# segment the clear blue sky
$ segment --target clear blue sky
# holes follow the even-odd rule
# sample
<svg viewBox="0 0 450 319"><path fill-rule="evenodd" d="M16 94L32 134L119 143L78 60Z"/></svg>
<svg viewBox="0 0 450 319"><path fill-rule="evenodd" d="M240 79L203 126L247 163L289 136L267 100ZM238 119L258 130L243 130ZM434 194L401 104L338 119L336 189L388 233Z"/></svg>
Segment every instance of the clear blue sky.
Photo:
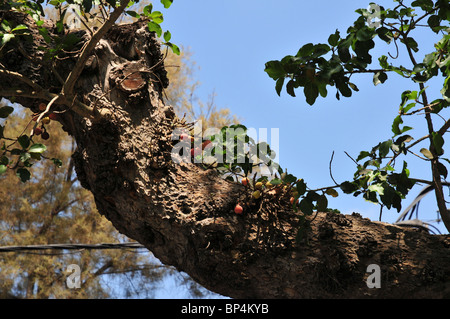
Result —
<svg viewBox="0 0 450 319"><path fill-rule="evenodd" d="M314 106L309 106L299 89L296 99L283 92L281 98L276 94L273 81L264 73L264 65L268 60L280 59L286 55L295 55L300 47L309 42L315 43L326 42L329 35L337 29L343 34L357 17L355 9L367 7L370 1L341 1L321 0L311 1L289 0L282 1L266 0L239 1L235 0L197 0L185 1L175 0L170 9L165 11L156 1L153 10L162 10L165 20L162 26L172 32L172 42L184 47L189 47L195 61L200 68L195 76L202 84L196 94L204 101L214 91L217 95L215 101L219 107L229 108L233 113L242 119L242 124L254 128L280 128L279 158L281 166L300 178L304 178L310 188L315 188L333 185L329 172L329 163L333 150L335 154L332 169L334 178L339 182L350 180L355 170L355 164L345 155L344 150L356 159L361 150L369 150L379 142L389 139L392 135L390 130L393 119L397 115L401 92L408 89L417 90L417 86L393 74L384 85L374 86L370 75L354 76L352 81L361 89L350 98L335 99L333 89L329 88L329 96L325 99L319 97ZM330 200L330 207L339 209L343 213L349 214L355 211L373 220L378 220L379 206L364 201L361 197L355 198L350 195L341 194L337 199ZM414 177L430 179L429 165L410 157L408 163ZM422 203L420 212L425 220L436 218L436 208L431 201ZM415 122L404 123L416 129L410 133L418 138L427 134L421 117ZM376 68L379 56L388 52L395 56L395 47L383 45L372 51ZM397 212L384 209L382 221L393 222L398 218ZM420 38L429 46L417 53L417 59L421 60L424 54L430 52L433 38ZM422 187L418 186L403 204L405 208ZM393 8L393 1L379 1L380 5ZM400 54L399 62L406 55ZM442 125L437 118L436 125ZM440 86L435 91L439 94Z"/></svg>

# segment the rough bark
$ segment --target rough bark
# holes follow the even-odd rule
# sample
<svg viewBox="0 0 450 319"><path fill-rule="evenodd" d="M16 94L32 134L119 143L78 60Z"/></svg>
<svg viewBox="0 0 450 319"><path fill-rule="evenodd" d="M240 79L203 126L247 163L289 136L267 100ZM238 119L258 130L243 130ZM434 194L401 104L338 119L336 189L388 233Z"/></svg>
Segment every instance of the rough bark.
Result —
<svg viewBox="0 0 450 319"><path fill-rule="evenodd" d="M296 241L300 214L293 211L283 193L275 193L259 202L248 200L248 191L244 186L225 180L215 172L190 163L177 164L172 161L171 152L174 142L171 138L172 131L183 124L175 115L172 107L164 104L163 91L168 84L160 47L154 35L146 30L143 22L112 27L95 47L75 85L76 100L107 115L97 119L82 116L71 109L68 101L62 98L55 101L51 110L61 111L60 120L64 129L75 138L77 145L73 158L79 182L93 193L99 212L108 218L119 231L145 245L162 263L175 266L212 291L235 298L437 298L450 297L450 236L434 236L420 231L368 220L356 214L318 213L312 217L311 227L300 241ZM36 112L40 102L46 103L63 88L59 78L66 79L78 59L73 53L61 54L52 66L42 61L43 53L38 47L48 45L37 32L33 21L22 14L0 12L8 20L29 25L34 32L32 41L12 42L3 49L0 62L7 71L0 73L0 97L15 97L16 101ZM381 289L367 288L367 266L376 263L381 267ZM236 215L233 211L236 202L247 198L244 215ZM80 29L77 34L83 39L77 45L78 50L91 36ZM54 24L47 22L46 27L51 35L56 33ZM40 87L35 87L25 80L18 80L16 72Z"/></svg>

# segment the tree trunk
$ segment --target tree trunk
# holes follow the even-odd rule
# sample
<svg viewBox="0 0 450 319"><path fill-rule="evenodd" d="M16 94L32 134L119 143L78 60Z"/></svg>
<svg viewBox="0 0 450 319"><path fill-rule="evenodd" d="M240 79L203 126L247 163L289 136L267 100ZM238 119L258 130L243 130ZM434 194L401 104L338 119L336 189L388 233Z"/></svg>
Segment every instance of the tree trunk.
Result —
<svg viewBox="0 0 450 319"><path fill-rule="evenodd" d="M163 103L163 90L168 84L160 47L154 34L147 31L145 22L113 26L96 45L75 85L73 100L66 97L55 98L79 57L72 53L90 39L90 35L83 30L71 31L83 39L70 52L62 53L52 62L45 62L39 46L49 46L38 33L34 21L20 13L0 12L0 17L28 25L33 32L33 41L17 38L3 49L0 61L7 72L0 72L0 96L11 98L38 113L38 103L48 103L53 99L52 111L61 111L59 120L67 132L75 138L77 145L73 158L79 182L93 193L99 213L107 217L120 232L146 246L163 263L184 271L206 288L223 295L238 298L359 298L370 297L393 298L450 297L450 236L433 236L416 230L368 220L356 214L318 213L311 218L311 228L304 231L302 240L296 241L300 213L294 212L288 201L276 194L257 205L250 201L241 216L232 211L237 202L249 197L249 190L242 185L224 180L214 169L205 169L190 163L175 163L171 157L173 129L185 125L175 115L172 107ZM367 270L372 263L380 266L381 288L369 288L366 281L372 273ZM75 111L81 103L100 116L86 117ZM49 20L45 25L51 35L58 31Z"/></svg>

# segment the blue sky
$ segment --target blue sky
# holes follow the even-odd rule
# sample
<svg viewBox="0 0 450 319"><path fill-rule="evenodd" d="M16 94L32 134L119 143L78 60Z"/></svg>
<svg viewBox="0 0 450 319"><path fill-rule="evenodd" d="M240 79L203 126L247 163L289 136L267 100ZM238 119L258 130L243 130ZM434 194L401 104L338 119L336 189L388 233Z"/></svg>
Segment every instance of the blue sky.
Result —
<svg viewBox="0 0 450 319"><path fill-rule="evenodd" d="M266 0L239 1L235 0L195 0L187 1L175 0L170 9L166 10L155 2L153 10L161 10L164 14L163 29L172 31L172 42L183 47L188 47L199 69L194 76L202 83L196 94L202 100L207 100L212 91L216 93L215 103L220 107L228 108L242 120L242 124L252 128L280 128L279 158L281 166L296 176L305 180L310 188L315 188L334 185L329 174L329 162L333 151L335 152L332 169L334 178L339 182L350 180L355 170L355 165L343 152L347 152L355 159L361 150L369 150L378 143L393 137L390 129L394 118L397 114L401 92L408 89L417 90L417 85L394 75L389 75L389 80L383 85L373 86L371 75L359 75L351 79L361 89L350 98L335 99L333 89L329 88L329 96L323 100L320 96L313 107L306 103L301 91L297 91L297 97L293 98L283 91L280 97L276 94L273 81L264 72L265 63L270 60L278 60L287 55L295 55L300 47L307 43L326 42L329 35L337 29L343 34L358 16L354 11L359 8L367 8L369 1L339 1L321 0L311 1L289 0L282 1ZM360 197L342 194L336 199L330 199L330 207L347 214L357 212L373 220L379 220L379 206L366 202ZM426 179L430 178L429 164L409 157L408 163L414 177ZM437 218L432 194L421 206L422 217L426 220ZM410 134L418 138L427 134L422 116L405 124L416 128ZM382 45L371 51L377 68L379 56L388 52L395 56L395 47ZM431 51L433 37L428 36L418 36L426 47L417 54L418 61ZM382 221L393 222L398 218L397 211L383 209ZM405 208L422 187L414 189L404 203ZM393 1L379 1L380 5L393 8ZM408 66L401 51L400 56L396 62ZM436 127L442 123L436 118ZM434 92L439 93L440 86Z"/></svg>

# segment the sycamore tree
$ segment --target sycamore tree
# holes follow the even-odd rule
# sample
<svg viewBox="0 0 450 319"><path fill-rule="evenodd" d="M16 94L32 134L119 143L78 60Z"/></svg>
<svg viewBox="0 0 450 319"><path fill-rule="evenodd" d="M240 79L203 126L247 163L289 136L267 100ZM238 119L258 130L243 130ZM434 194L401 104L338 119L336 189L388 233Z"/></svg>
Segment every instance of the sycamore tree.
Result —
<svg viewBox="0 0 450 319"><path fill-rule="evenodd" d="M74 168L81 186L92 193L98 211L108 219L118 231L141 243L165 264L184 271L208 289L226 296L246 298L353 297L445 297L450 293L448 238L367 220L357 214L342 215L328 207L328 196L339 196L339 190L398 209L402 199L417 181L412 178L405 163L397 172L395 166L397 159L411 151L412 140L403 124L406 114L424 112L430 134L417 140L431 142L420 151L430 164L442 219L447 219L441 177L447 177L442 161L443 138L449 124L434 129L432 116L447 107L447 47L449 10L447 1L415 1L409 5L397 0L392 10L373 5L371 10L357 10L360 16L343 37L339 31L331 35L327 44L309 44L302 46L297 55L266 63L266 71L275 81L278 94L285 84L289 94L294 95L296 88L303 87L308 103L313 104L318 95L325 97L333 86L337 97L349 97L357 87L350 79L354 73L373 73L375 83L385 82L389 73L411 78L420 88L402 94L400 112L393 125L394 140L383 142L358 157L358 171L348 182L312 190L301 177L294 176L274 162L274 153L266 143L252 140L244 125L232 125L204 133L185 117L177 115L164 97L168 82L163 45L179 55L180 49L171 42L171 33L162 29L163 13L147 3L143 8L128 0L41 1L6 1L0 8L1 34L0 63L0 95L31 110L36 118L34 126L15 137L3 135L0 172L13 171L23 183L32 179L29 168L44 160L59 162L48 151L49 139L39 140L48 121L58 121L77 144L72 156ZM412 67L395 65L385 55L380 58L380 67L372 70L370 52L378 38L397 46L404 45L411 59ZM413 37L413 30L424 27L443 36L435 51L418 63L415 54L419 45ZM43 2L66 14L68 5L77 6L79 12L74 20L50 20L43 17ZM445 76L441 99L428 102L425 82L440 72ZM7 119L14 110L10 105L0 108L0 116ZM254 174L262 162L269 168L270 174ZM127 15L135 19L130 23L119 23ZM173 1L161 0L162 7L169 8Z"/></svg>

